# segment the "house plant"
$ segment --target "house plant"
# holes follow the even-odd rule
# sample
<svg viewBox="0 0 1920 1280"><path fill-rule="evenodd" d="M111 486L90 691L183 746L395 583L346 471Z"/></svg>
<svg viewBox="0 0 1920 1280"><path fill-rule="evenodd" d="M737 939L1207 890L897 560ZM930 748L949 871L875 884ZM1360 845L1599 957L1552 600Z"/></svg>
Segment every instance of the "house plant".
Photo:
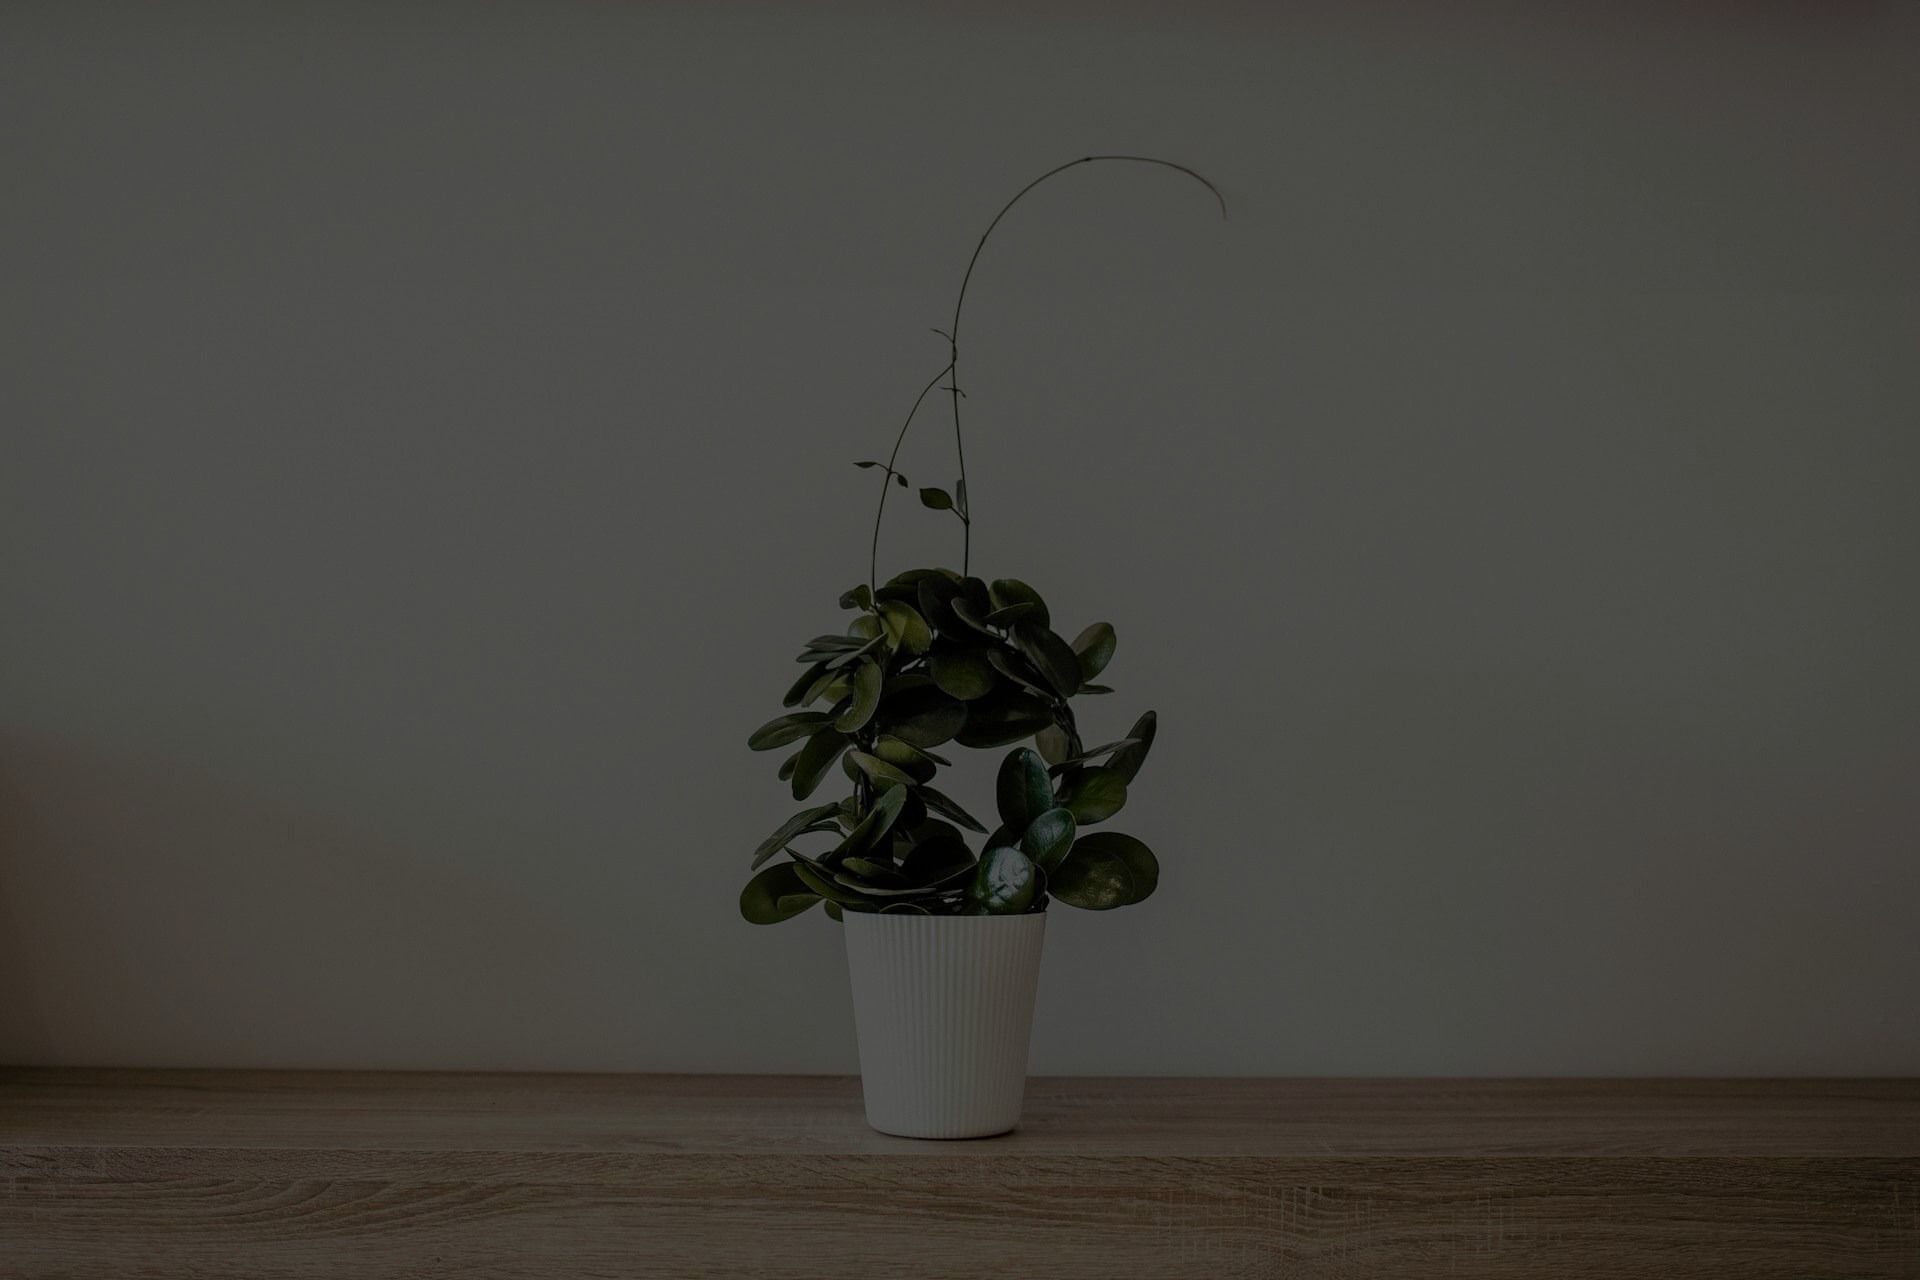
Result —
<svg viewBox="0 0 1920 1280"><path fill-rule="evenodd" d="M850 794L795 812L758 846L739 907L747 921L770 925L817 907L845 926L868 1119L880 1131L918 1137L969 1137L1004 1132L1018 1120L1046 909L1054 902L1097 911L1138 903L1153 892L1160 872L1154 853L1138 838L1100 827L1120 811L1155 739L1157 716L1148 710L1120 737L1087 745L1076 714L1075 699L1112 692L1098 681L1117 647L1114 627L1095 621L1067 641L1039 591L1015 578L984 579L971 574L971 510L961 429L958 338L968 282L987 241L1010 209L1042 182L1078 165L1114 161L1159 166L1202 183L1226 209L1214 186L1186 167L1144 156L1086 156L1044 173L1010 199L986 228L967 266L946 338L949 359L917 396L886 460L855 464L880 473L867 579L838 599L854 615L843 631L815 636L797 655L803 668L782 700L787 710L750 735L753 750L791 749L778 771L796 801L808 801L838 764ZM924 402L938 388L950 396L959 479L952 489L921 487L920 503L958 519L962 567L910 569L882 580L877 572L880 532L890 491L911 486L896 467L902 443ZM1008 751L998 766L991 826L934 785L950 747Z"/></svg>

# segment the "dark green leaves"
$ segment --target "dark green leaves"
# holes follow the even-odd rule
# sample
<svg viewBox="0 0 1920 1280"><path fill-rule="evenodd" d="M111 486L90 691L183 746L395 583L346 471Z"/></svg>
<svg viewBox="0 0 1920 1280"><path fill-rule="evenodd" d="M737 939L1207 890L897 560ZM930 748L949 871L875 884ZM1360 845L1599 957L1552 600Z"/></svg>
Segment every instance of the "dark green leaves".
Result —
<svg viewBox="0 0 1920 1280"><path fill-rule="evenodd" d="M889 468L886 464L869 460L863 460L853 463L857 467L863 469L879 468L887 471L901 487L909 487L908 479L902 474Z"/></svg>
<svg viewBox="0 0 1920 1280"><path fill-rule="evenodd" d="M987 748L1008 745L1025 740L1052 723L1052 715L1047 705L1031 695L1002 688L985 698L963 704L966 722L955 736L962 747Z"/></svg>
<svg viewBox="0 0 1920 1280"><path fill-rule="evenodd" d="M869 658L861 660L852 679L852 687L846 707L840 711L834 721L835 728L844 733L853 734L866 725L879 705L884 678L881 665Z"/></svg>
<svg viewBox="0 0 1920 1280"><path fill-rule="evenodd" d="M998 813L1006 827L1013 832L1024 832L1032 820L1055 804L1046 765L1040 756L1030 748L1022 748L1009 753L1003 760L996 777L996 800Z"/></svg>
<svg viewBox="0 0 1920 1280"><path fill-rule="evenodd" d="M944 692L957 699L970 700L981 698L992 692L997 683L995 670L982 650L971 648L953 648L935 651L929 662L929 672L935 684Z"/></svg>
<svg viewBox="0 0 1920 1280"><path fill-rule="evenodd" d="M739 901L740 912L748 922L761 925L778 923L791 918L812 907L820 899L797 874L796 863L781 863L767 868L754 876L742 890Z"/></svg>
<svg viewBox="0 0 1920 1280"><path fill-rule="evenodd" d="M827 804L800 811L791 817L757 847L754 854L753 866L757 867L797 836L808 832L838 830L832 820L839 811L839 804Z"/></svg>
<svg viewBox="0 0 1920 1280"><path fill-rule="evenodd" d="M918 793L928 810L978 833L985 834L988 829L961 806L943 793L930 786L918 787Z"/></svg>
<svg viewBox="0 0 1920 1280"><path fill-rule="evenodd" d="M827 728L810 738L797 757L791 781L792 795L797 800L805 799L813 793L822 778L838 757L851 744L851 738Z"/></svg>
<svg viewBox="0 0 1920 1280"><path fill-rule="evenodd" d="M864 610L870 610L874 602L869 585L862 583L842 594L838 603L842 609L858 608Z"/></svg>
<svg viewBox="0 0 1920 1280"><path fill-rule="evenodd" d="M1071 697L1079 690L1081 679L1079 660L1064 640L1047 628L1044 623L1023 623L1015 626L1012 634L1015 645L1045 678L1048 684L1062 697Z"/></svg>
<svg viewBox="0 0 1920 1280"><path fill-rule="evenodd" d="M1127 735L1134 742L1116 751L1109 762L1109 767L1121 776L1124 781L1130 783L1138 773L1147 756L1157 731L1157 714L1150 710L1139 718Z"/></svg>
<svg viewBox="0 0 1920 1280"><path fill-rule="evenodd" d="M1115 814L1124 806L1127 796L1126 780L1118 771L1110 767L1076 768L1063 776L1063 790L1060 803L1070 810L1077 821L1083 824L1097 823Z"/></svg>
<svg viewBox="0 0 1920 1280"><path fill-rule="evenodd" d="M760 751L778 748L809 736L825 726L830 717L820 712L801 712L778 717L762 726L748 740L749 749Z"/></svg>
<svg viewBox="0 0 1920 1280"><path fill-rule="evenodd" d="M923 684L888 690L885 695L880 720L884 731L917 748L930 749L953 738L968 721L968 705L952 699L929 682Z"/></svg>
<svg viewBox="0 0 1920 1280"><path fill-rule="evenodd" d="M900 769L875 756L855 749L847 758L878 787L906 789L913 783L913 779Z"/></svg>
<svg viewBox="0 0 1920 1280"><path fill-rule="evenodd" d="M967 895L970 905L987 914L1018 914L1027 910L1039 892L1041 877L1036 865L1016 848L1001 846L987 850L981 859Z"/></svg>
<svg viewBox="0 0 1920 1280"><path fill-rule="evenodd" d="M1109 623L1097 622L1084 629L1070 645L1077 658L1082 681L1093 681L1110 662L1117 644L1115 629Z"/></svg>
<svg viewBox="0 0 1920 1280"><path fill-rule="evenodd" d="M1151 894L1157 885L1158 863L1148 846L1134 838L1114 831L1081 836L1057 868L1049 873L1048 888L1052 896L1073 906L1091 910L1103 910L1138 903Z"/></svg>
<svg viewBox="0 0 1920 1280"><path fill-rule="evenodd" d="M915 654L924 653L931 646L932 632L926 621L914 607L899 600L881 600L877 606L888 643L892 648Z"/></svg>
<svg viewBox="0 0 1920 1280"><path fill-rule="evenodd" d="M940 510L951 510L954 506L953 499L946 490L935 487L925 487L920 489L919 496L923 505L931 509Z"/></svg>
<svg viewBox="0 0 1920 1280"><path fill-rule="evenodd" d="M1032 618L1041 628L1050 625L1050 618L1044 601L1036 591L1025 583L1014 579L998 579L989 584L989 595L992 608L998 610L1025 603L1035 606Z"/></svg>
<svg viewBox="0 0 1920 1280"><path fill-rule="evenodd" d="M903 809L909 793L907 787L895 786L883 790L869 812L854 828L834 851L834 856L844 857L863 854L878 848L893 826Z"/></svg>
<svg viewBox="0 0 1920 1280"><path fill-rule="evenodd" d="M1073 844L1077 829L1073 815L1066 808L1056 807L1041 812L1029 823L1020 842L1022 851L1045 871L1051 873L1065 856Z"/></svg>

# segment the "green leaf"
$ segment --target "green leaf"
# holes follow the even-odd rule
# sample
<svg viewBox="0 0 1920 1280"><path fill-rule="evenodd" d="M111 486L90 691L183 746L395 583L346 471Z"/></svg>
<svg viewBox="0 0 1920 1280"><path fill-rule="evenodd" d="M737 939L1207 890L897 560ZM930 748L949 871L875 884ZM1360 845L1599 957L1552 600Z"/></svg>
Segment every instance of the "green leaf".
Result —
<svg viewBox="0 0 1920 1280"><path fill-rule="evenodd" d="M1127 736L1133 744L1120 748L1109 761L1109 767L1121 776L1124 781L1131 783L1146 759L1157 731L1157 714L1149 709L1138 719L1130 730Z"/></svg>
<svg viewBox="0 0 1920 1280"><path fill-rule="evenodd" d="M849 635L865 640L880 639L884 634L882 625L879 618L869 613L863 613L851 620L847 629Z"/></svg>
<svg viewBox="0 0 1920 1280"><path fill-rule="evenodd" d="M931 749L955 737L967 723L970 705L952 699L926 681L924 686L902 690L897 695L890 685L884 696L880 719L883 731L919 749Z"/></svg>
<svg viewBox="0 0 1920 1280"><path fill-rule="evenodd" d="M1023 622L1015 626L1012 633L1014 642L1024 656L1028 658L1046 679L1049 685L1063 697L1071 697L1078 691L1081 683L1079 662L1073 651L1063 639L1043 625Z"/></svg>
<svg viewBox="0 0 1920 1280"><path fill-rule="evenodd" d="M843 909L839 904L830 900L824 900L824 910L829 918L838 923L843 922Z"/></svg>
<svg viewBox="0 0 1920 1280"><path fill-rule="evenodd" d="M965 515L970 514L967 498L967 488L965 478L961 476L956 482L954 493L958 509Z"/></svg>
<svg viewBox="0 0 1920 1280"><path fill-rule="evenodd" d="M870 659L862 659L852 678L852 689L847 706L834 720L835 727L843 733L852 734L863 728L872 717L880 702L884 676L882 665Z"/></svg>
<svg viewBox="0 0 1920 1280"><path fill-rule="evenodd" d="M875 756L859 750L854 750L848 754L848 760L878 786L905 790L911 787L914 780L903 771Z"/></svg>
<svg viewBox="0 0 1920 1280"><path fill-rule="evenodd" d="M982 635L998 639L998 633L988 624L986 614L969 596L956 596L949 606L951 612L964 624Z"/></svg>
<svg viewBox="0 0 1920 1280"><path fill-rule="evenodd" d="M764 925L782 922L808 909L820 900L800 877L795 863L781 863L767 868L751 878L741 892L739 902L741 915L750 923Z"/></svg>
<svg viewBox="0 0 1920 1280"><path fill-rule="evenodd" d="M786 842L812 831L838 831L831 820L839 810L839 804L821 804L809 810L804 810L780 824L780 829L759 843L753 851L753 865L758 866L779 852Z"/></svg>
<svg viewBox="0 0 1920 1280"><path fill-rule="evenodd" d="M798 761L799 753L795 752L783 761L777 773L778 780L785 782L790 780Z"/></svg>
<svg viewBox="0 0 1920 1280"><path fill-rule="evenodd" d="M1082 683L1078 692L1083 695L1101 695L1110 694L1115 690L1110 686L1093 683Z"/></svg>
<svg viewBox="0 0 1920 1280"><path fill-rule="evenodd" d="M1082 631L1070 645L1077 658L1082 681L1091 681L1104 669L1113 656L1117 643L1117 636L1111 624L1097 621Z"/></svg>
<svg viewBox="0 0 1920 1280"><path fill-rule="evenodd" d="M1124 738L1085 750L1078 755L1062 760L1050 764L1050 772L1058 774L1079 766L1087 764L1137 743L1138 739Z"/></svg>
<svg viewBox="0 0 1920 1280"><path fill-rule="evenodd" d="M984 834L988 829L950 797L930 786L918 786L918 792L927 809L973 831Z"/></svg>
<svg viewBox="0 0 1920 1280"><path fill-rule="evenodd" d="M1057 764L1068 758L1072 751L1071 739L1065 729L1056 724L1052 724L1035 735L1035 745L1042 757L1051 765Z"/></svg>
<svg viewBox="0 0 1920 1280"><path fill-rule="evenodd" d="M967 721L955 736L960 745L972 748L988 748L1013 744L1026 739L1052 723L1051 714L1046 704L1026 693L998 690L989 697L962 704Z"/></svg>
<svg viewBox="0 0 1920 1280"><path fill-rule="evenodd" d="M920 500L925 507L937 510L951 510L954 504L951 496L943 489L935 487L922 487L919 492Z"/></svg>
<svg viewBox="0 0 1920 1280"><path fill-rule="evenodd" d="M1037 607L1030 602L1023 602L995 610L988 614L985 620L989 626L1004 628L1038 613Z"/></svg>
<svg viewBox="0 0 1920 1280"><path fill-rule="evenodd" d="M879 847L896 822L905 805L907 788L895 786L883 790L867 813L828 857L840 857L865 854Z"/></svg>
<svg viewBox="0 0 1920 1280"><path fill-rule="evenodd" d="M926 621L914 607L898 600L881 600L877 606L889 644L895 649L915 653L925 653L931 644L932 632Z"/></svg>
<svg viewBox="0 0 1920 1280"><path fill-rule="evenodd" d="M1041 875L1036 865L1017 848L1002 846L986 850L968 889L968 901L988 914L1017 914L1025 912L1035 899L1040 887Z"/></svg>
<svg viewBox="0 0 1920 1280"><path fill-rule="evenodd" d="M1124 806L1127 796L1126 779L1112 767L1094 767L1073 770L1063 777L1064 792L1059 802L1069 809L1080 824L1091 824L1102 821L1116 813Z"/></svg>
<svg viewBox="0 0 1920 1280"><path fill-rule="evenodd" d="M831 729L825 729L811 737L798 755L792 777L792 795L797 800L803 800L812 794L825 774L839 756L852 743L849 738Z"/></svg>
<svg viewBox="0 0 1920 1280"><path fill-rule="evenodd" d="M827 868L815 860L794 853L795 862L791 864L808 890L843 906L862 909L876 909L878 904L874 898L860 891L838 882Z"/></svg>
<svg viewBox="0 0 1920 1280"><path fill-rule="evenodd" d="M1055 802L1045 763L1038 753L1029 748L1021 748L1007 754L999 768L996 780L996 802L999 815L1007 827L1014 832L1023 832L1038 815L1054 806Z"/></svg>
<svg viewBox="0 0 1920 1280"><path fill-rule="evenodd" d="M839 604L842 609L858 608L866 611L872 608L873 599L869 585L862 583L842 594L839 599Z"/></svg>
<svg viewBox="0 0 1920 1280"><path fill-rule="evenodd" d="M986 651L989 661L996 671L1043 699L1051 699L1056 695L1043 676L1034 668L1033 664L1005 646L993 646Z"/></svg>
<svg viewBox="0 0 1920 1280"><path fill-rule="evenodd" d="M929 672L934 683L944 692L957 699L970 700L981 698L992 692L998 682L994 669L983 651L973 648L953 648L936 651L929 661Z"/></svg>
<svg viewBox="0 0 1920 1280"><path fill-rule="evenodd" d="M897 867L858 856L848 856L840 859L836 868L836 878L845 883L843 872L882 888L904 888L906 883ZM860 884L853 884L853 888L865 888Z"/></svg>
<svg viewBox="0 0 1920 1280"><path fill-rule="evenodd" d="M850 651L862 648L865 642L852 636L833 634L824 634L815 637L807 643L807 647L829 652Z"/></svg>
<svg viewBox="0 0 1920 1280"><path fill-rule="evenodd" d="M756 847L753 864L757 867L791 840L806 831L834 829L830 819L840 811L837 803L810 808L796 813Z"/></svg>
<svg viewBox="0 0 1920 1280"><path fill-rule="evenodd" d="M1060 865L1049 873L1048 889L1053 896L1070 905L1091 910L1102 910L1134 904L1147 898L1157 886L1159 864L1149 848L1137 839L1118 832L1104 832L1085 835L1076 842Z"/></svg>
<svg viewBox="0 0 1920 1280"><path fill-rule="evenodd" d="M900 870L909 880L931 888L943 887L958 879L971 876L975 859L963 840L956 835L936 835L915 845L902 861Z"/></svg>
<svg viewBox="0 0 1920 1280"><path fill-rule="evenodd" d="M815 683L823 677L831 679L827 661L822 660L807 669L793 684L782 699L782 705L789 707L801 705L807 700L806 695Z"/></svg>
<svg viewBox="0 0 1920 1280"><path fill-rule="evenodd" d="M1038 814L1027 827L1020 841L1022 851L1045 871L1051 873L1072 847L1077 830L1077 824L1071 812L1064 807L1055 807Z"/></svg>
<svg viewBox="0 0 1920 1280"><path fill-rule="evenodd" d="M1022 603L1032 603L1036 608L1033 618L1038 625L1044 627L1050 625L1050 618L1044 601L1036 591L1024 582L1013 579L999 579L989 584L989 596L993 609L998 610Z"/></svg>
<svg viewBox="0 0 1920 1280"><path fill-rule="evenodd" d="M936 762L929 754L889 735L881 735L875 741L872 753L907 774L917 784L931 779L937 772Z"/></svg>
<svg viewBox="0 0 1920 1280"><path fill-rule="evenodd" d="M750 749L757 751L774 749L810 736L824 726L831 717L819 712L799 712L775 718L759 728L747 739Z"/></svg>

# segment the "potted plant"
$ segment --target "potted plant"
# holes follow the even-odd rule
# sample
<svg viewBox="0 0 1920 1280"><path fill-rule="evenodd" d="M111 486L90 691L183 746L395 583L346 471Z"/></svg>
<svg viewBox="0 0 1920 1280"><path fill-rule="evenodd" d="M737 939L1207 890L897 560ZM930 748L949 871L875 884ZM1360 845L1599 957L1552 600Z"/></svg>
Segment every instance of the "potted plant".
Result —
<svg viewBox="0 0 1920 1280"><path fill-rule="evenodd" d="M987 240L1013 205L1042 182L1077 165L1108 161L1155 165L1194 178L1224 203L1211 183L1183 166L1143 156L1089 156L1052 169L1014 195L989 224L966 267L947 339L949 359L917 396L886 460L855 464L881 473L867 580L840 595L852 622L807 642L797 657L803 668L782 699L788 710L750 735L752 750L792 749L778 769L796 801L809 801L837 765L850 785L849 795L801 809L759 844L739 905L744 918L759 925L792 919L819 905L845 928L867 1118L879 1131L913 1137L958 1138L1004 1133L1018 1122L1047 907L1054 902L1099 911L1138 903L1153 892L1160 872L1154 853L1137 838L1101 826L1120 811L1155 739L1156 715L1148 710L1121 736L1089 746L1083 739L1074 700L1112 692L1098 681L1116 650L1115 628L1097 621L1065 640L1040 592L1016 578L983 579L970 573L971 513L961 432L958 337L968 281ZM953 489L921 488L920 502L957 519L962 536L961 569L913 568L881 580L877 571L880 530L890 491L910 484L894 465L916 414L936 388L951 398L959 478ZM998 767L991 825L933 784L953 748L1008 751Z"/></svg>

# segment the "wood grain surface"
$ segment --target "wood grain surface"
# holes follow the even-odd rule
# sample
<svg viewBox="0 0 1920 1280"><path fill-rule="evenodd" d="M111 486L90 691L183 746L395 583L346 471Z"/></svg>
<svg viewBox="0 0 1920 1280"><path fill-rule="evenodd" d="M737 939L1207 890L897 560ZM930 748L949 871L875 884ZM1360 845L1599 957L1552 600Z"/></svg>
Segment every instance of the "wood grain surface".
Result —
<svg viewBox="0 0 1920 1280"><path fill-rule="evenodd" d="M0 1069L0 1277L1060 1277L1920 1277L1920 1081L1034 1080L1022 1129L1003 1138L942 1144L884 1137L864 1128L855 1080L816 1077L511 1075Z"/></svg>

